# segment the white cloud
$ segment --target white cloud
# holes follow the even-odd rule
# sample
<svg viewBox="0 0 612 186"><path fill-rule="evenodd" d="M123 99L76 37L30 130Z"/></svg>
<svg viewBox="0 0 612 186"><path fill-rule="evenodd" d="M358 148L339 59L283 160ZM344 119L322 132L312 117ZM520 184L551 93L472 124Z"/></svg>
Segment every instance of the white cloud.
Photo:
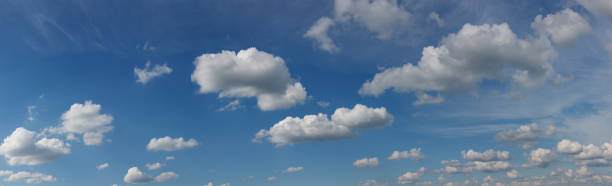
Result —
<svg viewBox="0 0 612 186"><path fill-rule="evenodd" d="M174 179L178 179L179 177L179 175L174 172L163 172L154 178L155 182L163 182Z"/></svg>
<svg viewBox="0 0 612 186"><path fill-rule="evenodd" d="M394 151L391 156L386 159L391 160L399 160L408 158L412 160L413 161L419 161L425 158L425 156L422 152L421 154L421 148L413 148L409 151Z"/></svg>
<svg viewBox="0 0 612 186"><path fill-rule="evenodd" d="M193 138L186 141L185 141L183 137L176 138L172 138L168 136L161 138L152 138L145 148L150 151L175 151L184 149L188 148L192 148L198 145L198 142L194 139Z"/></svg>
<svg viewBox="0 0 612 186"><path fill-rule="evenodd" d="M150 176L146 174L141 171L136 167L133 167L129 169L127 173L124 177L124 182L129 183L136 184L149 183L153 181L153 178Z"/></svg>
<svg viewBox="0 0 612 186"><path fill-rule="evenodd" d="M466 164L466 166L479 171L486 172L493 172L504 171L508 170L513 167L512 166L509 162L503 161L471 161Z"/></svg>
<svg viewBox="0 0 612 186"><path fill-rule="evenodd" d="M28 184L39 184L45 182L55 182L56 178L50 175L45 174L41 173L33 173L25 171L18 172L14 173L13 171L1 170L0 171L0 177L8 177L3 180L9 182L22 181Z"/></svg>
<svg viewBox="0 0 612 186"><path fill-rule="evenodd" d="M96 166L97 171L98 170L102 170L110 166L109 163L103 163L103 164Z"/></svg>
<svg viewBox="0 0 612 186"><path fill-rule="evenodd" d="M508 171L507 170L506 175L508 178L515 179L519 178L521 177L519 173L517 172L519 171L517 171L513 169L514 170Z"/></svg>
<svg viewBox="0 0 612 186"><path fill-rule="evenodd" d="M224 51L214 54L204 54L196 58L195 65L196 67L191 76L192 81L196 83L200 86L199 93L214 93L218 92L220 98L233 98L256 97L258 106L262 110L267 111L288 108L304 102L307 96L306 91L302 84L292 79L283 59L255 48L250 48L246 50L241 50L237 53L232 51Z"/></svg>
<svg viewBox="0 0 612 186"><path fill-rule="evenodd" d="M425 172L425 168L423 167L421 167L418 171L414 172L407 172L397 178L398 182L398 184L412 184L414 183L423 176Z"/></svg>
<svg viewBox="0 0 612 186"><path fill-rule="evenodd" d="M413 102L413 105L418 106L418 105L429 104L439 104L443 102L444 102L444 98L438 94L436 97L432 96L424 92L418 92L414 94L417 96L417 101Z"/></svg>
<svg viewBox="0 0 612 186"><path fill-rule="evenodd" d="M358 186L387 186L387 184L381 183L377 182L379 181L373 180L366 180L362 182L360 182L359 181Z"/></svg>
<svg viewBox="0 0 612 186"><path fill-rule="evenodd" d="M330 106L330 103L325 101L318 101L317 104L318 105L321 107L325 108Z"/></svg>
<svg viewBox="0 0 612 186"><path fill-rule="evenodd" d="M378 158L374 157L375 158L365 158L357 160L351 164L355 167L362 168L367 168L378 167L379 165L379 163Z"/></svg>
<svg viewBox="0 0 612 186"><path fill-rule="evenodd" d="M489 24L479 25L465 24L459 32L446 36L438 47L429 46L424 48L420 60L416 66L409 62L401 67L387 69L375 75L373 79L365 82L358 93L362 95L371 95L378 96L388 89L392 89L398 92L443 91L449 91L466 90L475 87L484 80L504 80L509 78L509 72L516 76L515 83L521 86L538 85L544 83L554 72L551 62L557 55L556 51L552 48L550 42L544 38L523 40L518 38L509 27L507 23L490 25Z"/></svg>
<svg viewBox="0 0 612 186"><path fill-rule="evenodd" d="M442 20L436 12L431 12L428 17L428 19L436 22L439 27L444 27L445 23L444 20Z"/></svg>
<svg viewBox="0 0 612 186"><path fill-rule="evenodd" d="M154 163L148 163L144 166L146 166L148 170L158 170L162 168L162 167L166 165L164 164L162 164L158 162Z"/></svg>
<svg viewBox="0 0 612 186"><path fill-rule="evenodd" d="M136 167L131 167L128 171L124 177L124 182L134 184L139 184L155 182L164 182L172 179L176 179L180 176L179 175L173 172L165 172L161 173L157 176L154 178L146 174L141 171Z"/></svg>
<svg viewBox="0 0 612 186"><path fill-rule="evenodd" d="M291 173L301 171L304 169L302 166L297 166L299 167L288 167L285 171L284 169L283 173Z"/></svg>
<svg viewBox="0 0 612 186"><path fill-rule="evenodd" d="M299 142L328 140L337 139L349 138L354 136L352 129L381 128L391 124L393 120L393 116L387 112L384 107L376 108L371 108L357 103L352 109L346 108L337 108L330 120L326 114L320 113L316 115L307 115L302 118L296 117L287 117L283 120L278 122L268 130L263 129L258 132L253 140L255 142L259 142L264 138L278 146L297 143Z"/></svg>
<svg viewBox="0 0 612 186"><path fill-rule="evenodd" d="M557 151L561 153L572 154L574 154L580 152L582 149L582 145L579 143L574 141L566 140L568 139L564 139L557 143Z"/></svg>
<svg viewBox="0 0 612 186"><path fill-rule="evenodd" d="M319 46L319 48L330 53L334 53L339 51L340 49L335 45L333 41L329 36L327 32L328 32L329 28L335 24L334 20L331 19L327 17L322 17L313 25L310 28L304 36L304 37L309 38L310 38L316 41Z"/></svg>
<svg viewBox="0 0 612 186"><path fill-rule="evenodd" d="M243 108L244 107L240 104L240 100L235 100L228 103L228 104L216 110L219 111L234 111L238 109Z"/></svg>
<svg viewBox="0 0 612 186"><path fill-rule="evenodd" d="M59 127L53 127L45 129L45 132L48 132L58 134L67 134L67 139L71 140L75 138L74 134L82 134L85 145L99 145L103 143L104 133L111 131L114 127L110 125L114 118L108 114L100 114L101 105L92 103L94 102L89 100L82 104L76 103L72 105L69 110L61 115L62 122Z"/></svg>
<svg viewBox="0 0 612 186"><path fill-rule="evenodd" d="M268 177L267 180L269 181L273 181L279 179L277 177L271 176L272 177Z"/></svg>
<svg viewBox="0 0 612 186"><path fill-rule="evenodd" d="M209 183L204 185L205 186L213 186L213 183L211 182L207 182Z"/></svg>
<svg viewBox="0 0 612 186"><path fill-rule="evenodd" d="M166 74L170 74L173 70L165 64L162 65L156 64L152 67L150 61L147 61L145 67L141 69L137 67L134 68L134 72L137 78L137 82L142 84L146 84L152 79Z"/></svg>
<svg viewBox="0 0 612 186"><path fill-rule="evenodd" d="M168 156L164 158L167 160L173 160L176 158L173 156Z"/></svg>
<svg viewBox="0 0 612 186"><path fill-rule="evenodd" d="M552 126L545 130L538 127L536 123L525 125L521 125L518 129L514 130L504 131L497 134L496 133L495 140L504 142L519 143L524 149L531 148L535 144L540 136L550 136L556 134L556 129Z"/></svg>
<svg viewBox="0 0 612 186"><path fill-rule="evenodd" d="M496 151L492 149L487 150L481 153L471 149L467 151L462 151L461 153L464 159L470 161L495 161L506 160L510 159L509 152L507 151Z"/></svg>
<svg viewBox="0 0 612 186"><path fill-rule="evenodd" d="M28 116L27 120L30 121L31 121L35 120L34 115L33 117L34 111L36 108L36 106L32 105L33 106L28 106L27 108Z"/></svg>
<svg viewBox="0 0 612 186"><path fill-rule="evenodd" d="M591 32L591 28L587 20L586 20L579 14L575 12L570 9L566 9L561 11L554 14L549 14L545 16L537 15L533 22L531 26L534 30L540 34L550 36L552 40L556 43L564 45L571 44L581 36Z"/></svg>
<svg viewBox="0 0 612 186"><path fill-rule="evenodd" d="M556 161L557 157L555 152L549 149L538 148L536 149L531 151L529 155L527 160L527 164L523 165L526 167L539 167L544 168L548 167L548 165L555 161Z"/></svg>
<svg viewBox="0 0 612 186"><path fill-rule="evenodd" d="M222 184L219 186L230 186L230 183L224 183L226 184Z"/></svg>
<svg viewBox="0 0 612 186"><path fill-rule="evenodd" d="M20 127L15 130L10 136L6 137L0 147L0 154L4 156L10 166L19 165L37 165L55 160L63 156L70 154L70 144L64 142L56 138L44 138L38 139L36 133Z"/></svg>
<svg viewBox="0 0 612 186"><path fill-rule="evenodd" d="M352 20L362 25L370 31L376 33L378 39L388 39L395 34L403 30L411 21L411 14L405 10L398 4L397 0L335 0L335 15L337 20L344 21Z"/></svg>
<svg viewBox="0 0 612 186"><path fill-rule="evenodd" d="M608 0L577 0L577 2L586 8L586 9L595 14L606 16L612 19L612 2Z"/></svg>

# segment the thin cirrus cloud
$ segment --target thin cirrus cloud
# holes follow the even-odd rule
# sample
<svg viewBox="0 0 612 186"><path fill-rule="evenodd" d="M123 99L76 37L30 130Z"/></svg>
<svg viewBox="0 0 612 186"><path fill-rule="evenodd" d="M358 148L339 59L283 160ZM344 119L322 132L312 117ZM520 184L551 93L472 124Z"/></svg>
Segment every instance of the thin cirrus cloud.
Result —
<svg viewBox="0 0 612 186"><path fill-rule="evenodd" d="M296 117L287 117L274 125L268 129L262 129L255 135L254 142L260 142L264 139L279 146L289 145L301 142L330 140L339 139L344 139L354 137L353 130L373 128L381 128L391 124L393 120L393 116L387 112L386 108L382 107L378 108L371 108L357 103L352 109L346 108L337 108L330 120L326 114L320 113L316 115L307 115L302 118Z"/></svg>
<svg viewBox="0 0 612 186"><path fill-rule="evenodd" d="M32 166L53 161L71 153L70 149L71 145L57 138L50 138L42 137L41 139L37 133L20 127L16 129L10 136L6 137L0 147L0 154L3 155L9 165L13 166L18 165L27 165Z"/></svg>
<svg viewBox="0 0 612 186"><path fill-rule="evenodd" d="M136 167L131 167L128 171L124 177L124 182L134 184L142 184L156 182L163 182L168 181L174 179L178 179L179 175L174 172L163 172L158 175L159 176L153 177L152 177L144 173Z"/></svg>
<svg viewBox="0 0 612 186"><path fill-rule="evenodd" d="M237 52L229 51L224 51L217 53L204 54L196 58L194 63L196 67L191 76L192 81L200 86L199 92L204 94L209 93L219 93L218 98L241 98L256 97L258 106L261 110L268 111L272 110L285 109L304 102L307 96L306 90L301 83L291 78L289 71L282 58L254 48L245 49Z"/></svg>
<svg viewBox="0 0 612 186"><path fill-rule="evenodd" d="M188 148L192 148L198 145L199 143L194 139L185 140L183 137L176 138L172 138L168 136L160 138L152 138L149 142L146 147L147 150L152 151L169 151L167 152L180 150Z"/></svg>
<svg viewBox="0 0 612 186"><path fill-rule="evenodd" d="M161 76L164 75L172 73L173 70L166 64L161 65L157 64L156 64L152 66L151 65L150 61L147 61L144 68L140 68L136 67L134 69L134 73L137 78L136 82L143 84L146 84L153 79Z"/></svg>

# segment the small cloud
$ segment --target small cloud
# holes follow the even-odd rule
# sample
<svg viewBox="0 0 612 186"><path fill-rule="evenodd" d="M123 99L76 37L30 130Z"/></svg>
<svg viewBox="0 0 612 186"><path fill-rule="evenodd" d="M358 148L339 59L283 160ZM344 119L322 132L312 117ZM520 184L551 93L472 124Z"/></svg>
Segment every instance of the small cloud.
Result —
<svg viewBox="0 0 612 186"><path fill-rule="evenodd" d="M244 106L240 104L240 100L235 100L222 107L216 110L219 111L234 111L244 107Z"/></svg>
<svg viewBox="0 0 612 186"><path fill-rule="evenodd" d="M297 166L299 167L290 167L283 171L283 173L291 173L301 171L304 169L302 166Z"/></svg>
<svg viewBox="0 0 612 186"><path fill-rule="evenodd" d="M102 170L108 167L109 167L109 163L106 163L96 166L97 170Z"/></svg>
<svg viewBox="0 0 612 186"><path fill-rule="evenodd" d="M269 181L273 181L279 179L277 177L271 176L272 177L268 177L267 180Z"/></svg>
<svg viewBox="0 0 612 186"><path fill-rule="evenodd" d="M431 12L428 17L429 20L431 21L435 21L439 27L444 27L445 23L444 20L442 20L436 12Z"/></svg>
<svg viewBox="0 0 612 186"><path fill-rule="evenodd" d="M377 167L379 166L379 162L377 157L373 157L375 158L365 158L357 160L351 164L355 167L362 168L370 168Z"/></svg>
<svg viewBox="0 0 612 186"><path fill-rule="evenodd" d="M325 108L330 106L330 102L322 101L318 101L317 104L319 106Z"/></svg>
<svg viewBox="0 0 612 186"><path fill-rule="evenodd" d="M162 65L156 64L152 67L150 61L147 61L144 68L141 69L137 67L134 68L134 72L137 78L137 82L142 84L146 84L152 79L166 74L170 74L173 70L165 64Z"/></svg>

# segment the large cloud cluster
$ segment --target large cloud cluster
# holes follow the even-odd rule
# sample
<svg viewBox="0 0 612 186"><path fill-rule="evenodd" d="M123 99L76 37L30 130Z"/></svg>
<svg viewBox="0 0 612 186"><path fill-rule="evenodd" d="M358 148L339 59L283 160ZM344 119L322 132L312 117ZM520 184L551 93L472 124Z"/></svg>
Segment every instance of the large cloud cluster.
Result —
<svg viewBox="0 0 612 186"><path fill-rule="evenodd" d="M422 56L417 65L408 63L400 67L390 68L375 75L373 79L365 82L359 91L360 94L378 96L388 89L392 89L399 92L446 91L466 90L474 87L484 80L503 80L507 78L508 72L512 72L511 78L517 85L530 87L541 84L554 74L551 62L558 55L546 38L519 39L507 24L503 24L464 25L459 32L446 36L438 47L428 46L423 49Z"/></svg>
<svg viewBox="0 0 612 186"><path fill-rule="evenodd" d="M503 131L497 134L494 138L498 141L512 143L517 143L521 145L525 149L530 148L536 143L540 136L550 136L556 134L556 129L552 126L546 129L540 128L537 123L533 123L526 125L522 125L518 128L514 130Z"/></svg>
<svg viewBox="0 0 612 186"><path fill-rule="evenodd" d="M260 109L264 111L288 108L297 104L304 102L307 96L306 89L298 82L292 79L283 59L255 48L250 48L245 50L241 50L237 53L232 51L223 51L219 53L204 54L196 58L194 63L196 67L191 76L192 81L196 83L200 86L199 93L219 93L219 98L233 98L256 97L258 106Z"/></svg>
<svg viewBox="0 0 612 186"><path fill-rule="evenodd" d="M36 165L52 161L71 153L70 144L64 142L56 138L39 138L35 132L19 127L10 136L6 137L0 147L0 155L3 155L9 165Z"/></svg>
<svg viewBox="0 0 612 186"><path fill-rule="evenodd" d="M593 144L583 145L577 142L565 139L564 139L557 143L557 152L569 155L571 160L577 165L584 166L612 166L612 141L603 143L603 144L598 146Z"/></svg>
<svg viewBox="0 0 612 186"><path fill-rule="evenodd" d="M307 115L302 118L296 117L287 117L274 125L268 130L264 129L260 130L252 141L259 142L265 138L270 142L280 146L301 142L312 141L317 141L348 138L355 136L353 130L359 129L376 128L380 128L391 124L393 120L393 116L387 112L386 108L382 107L378 108L371 108L357 103L352 109L346 108L337 108L330 120L326 114L320 113L316 115Z"/></svg>

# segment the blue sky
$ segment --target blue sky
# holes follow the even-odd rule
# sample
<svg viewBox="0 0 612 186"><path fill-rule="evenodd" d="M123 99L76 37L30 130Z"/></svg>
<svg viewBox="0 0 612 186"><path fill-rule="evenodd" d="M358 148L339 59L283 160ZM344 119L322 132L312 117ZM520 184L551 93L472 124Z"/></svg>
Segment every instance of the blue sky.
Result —
<svg viewBox="0 0 612 186"><path fill-rule="evenodd" d="M549 185L612 185L612 86L612 31L612 2L607 0L507 1L330 0L321 1L272 0L178 1L8 1L0 9L0 139L0 185L216 185L461 185Z"/></svg>

